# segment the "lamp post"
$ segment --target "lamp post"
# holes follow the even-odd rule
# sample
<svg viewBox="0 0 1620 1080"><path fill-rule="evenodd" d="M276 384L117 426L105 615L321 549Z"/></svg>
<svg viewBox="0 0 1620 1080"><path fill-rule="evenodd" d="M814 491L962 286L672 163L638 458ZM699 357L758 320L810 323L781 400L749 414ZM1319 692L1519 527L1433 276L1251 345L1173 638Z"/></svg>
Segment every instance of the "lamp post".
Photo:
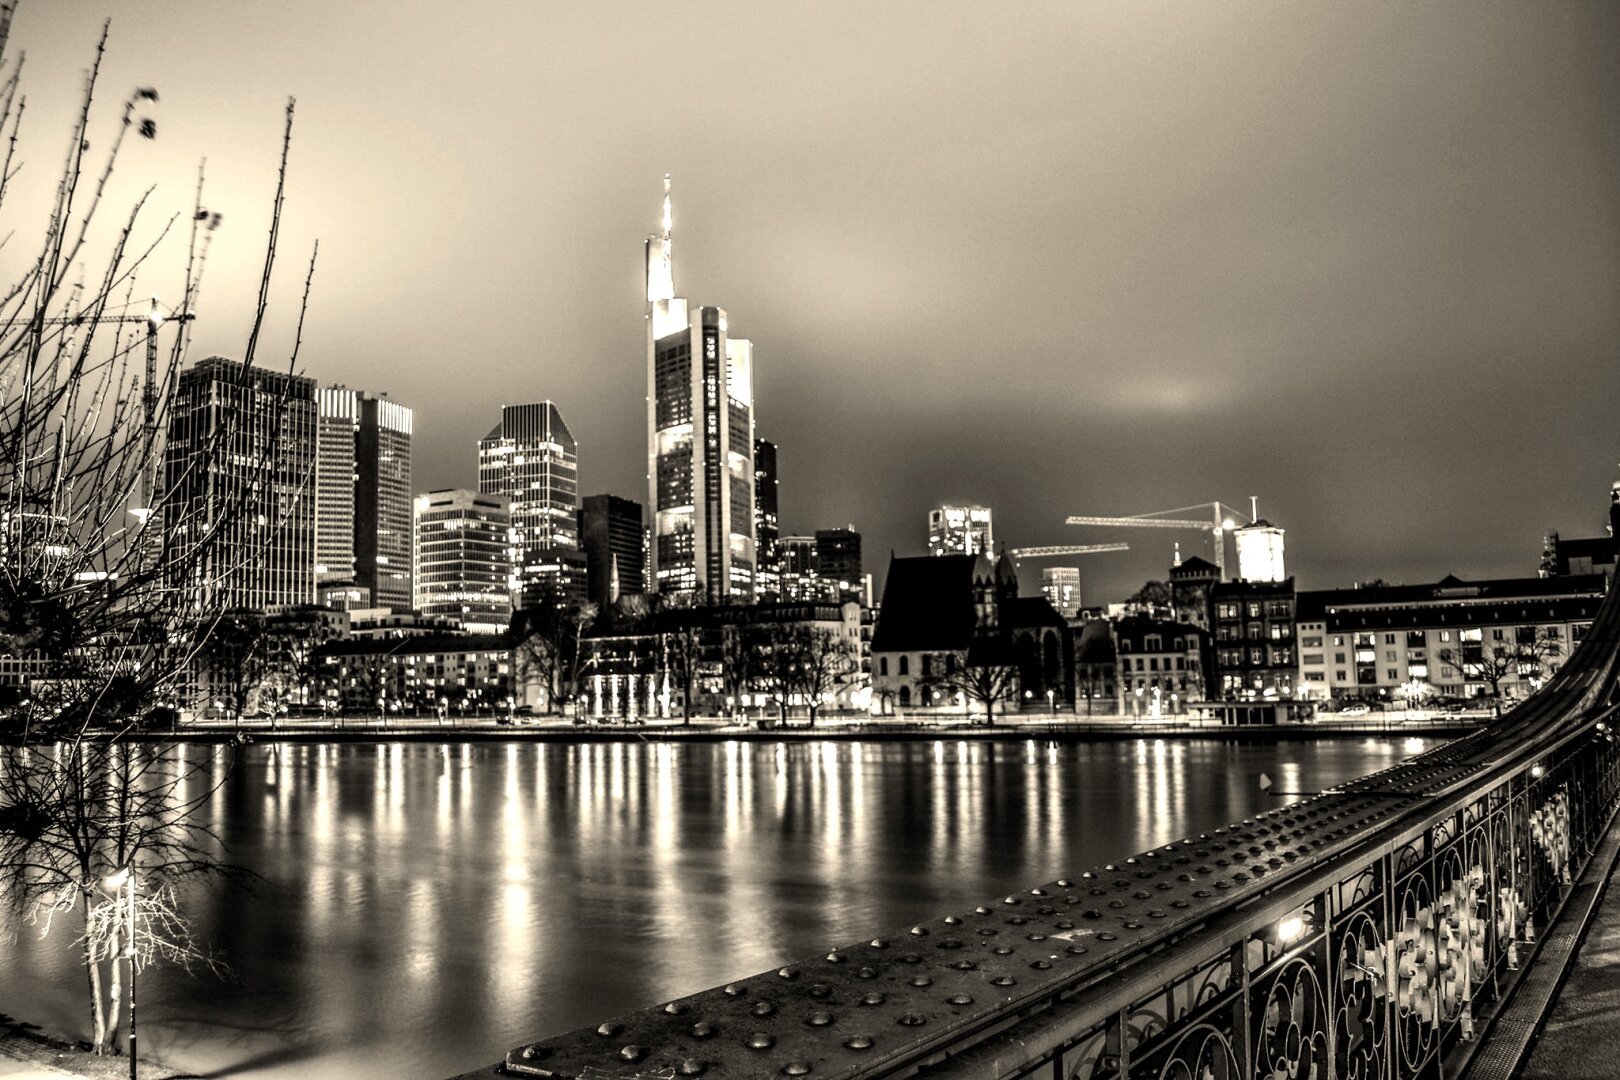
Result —
<svg viewBox="0 0 1620 1080"><path fill-rule="evenodd" d="M138 1056L136 1014L136 987L137 953L135 944L137 897L137 879L131 867L126 866L103 880L104 887L113 893L117 903L124 886L128 886L127 924L125 956L128 962L129 1002L129 1026L128 1043L129 1073L131 1080L137 1080L138 1070Z"/></svg>

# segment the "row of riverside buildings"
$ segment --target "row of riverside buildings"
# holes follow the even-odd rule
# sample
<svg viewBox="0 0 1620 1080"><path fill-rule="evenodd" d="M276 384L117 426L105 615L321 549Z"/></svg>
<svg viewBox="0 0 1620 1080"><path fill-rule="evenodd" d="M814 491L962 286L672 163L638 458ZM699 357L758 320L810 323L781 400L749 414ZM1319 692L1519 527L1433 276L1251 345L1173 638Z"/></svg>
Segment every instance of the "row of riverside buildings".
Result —
<svg viewBox="0 0 1620 1080"><path fill-rule="evenodd" d="M1301 591L1281 571L1280 548L1273 563L1277 580L1222 579L1214 564L1195 556L1170 568L1167 594L1159 601L1080 611L1066 618L1051 587L1040 597L1019 597L1016 570L1008 556L992 557L987 550L892 559L870 650L873 710L884 713L973 712L979 708L945 672L984 654L1017 671L1014 709L1152 718L1204 711L1232 724L1302 716L1348 703L1420 706L1488 698L1510 702L1532 693L1580 643L1614 575L1615 553L1612 535L1568 542L1551 533L1536 577L1466 581L1451 575L1431 584L1390 585L1379 582L1343 589Z"/></svg>

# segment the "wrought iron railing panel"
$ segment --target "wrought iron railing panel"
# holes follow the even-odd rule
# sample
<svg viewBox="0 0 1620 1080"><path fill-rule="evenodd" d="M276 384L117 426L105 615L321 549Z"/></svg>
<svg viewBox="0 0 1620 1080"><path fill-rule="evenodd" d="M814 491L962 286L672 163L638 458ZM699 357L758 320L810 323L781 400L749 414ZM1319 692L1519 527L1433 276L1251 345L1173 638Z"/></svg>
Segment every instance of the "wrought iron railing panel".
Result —
<svg viewBox="0 0 1620 1080"><path fill-rule="evenodd" d="M1611 592L1579 650L1543 691L1491 726L1329 793L923 924L848 945L738 982L516 1049L503 1062L508 1073L546 1077L976 1077L1102 1080L1280 1076L1391 1080L1438 1075L1440 1060L1474 1035L1475 1016L1523 957L1610 820L1620 788L1620 763L1612 733L1620 636L1620 603Z"/></svg>

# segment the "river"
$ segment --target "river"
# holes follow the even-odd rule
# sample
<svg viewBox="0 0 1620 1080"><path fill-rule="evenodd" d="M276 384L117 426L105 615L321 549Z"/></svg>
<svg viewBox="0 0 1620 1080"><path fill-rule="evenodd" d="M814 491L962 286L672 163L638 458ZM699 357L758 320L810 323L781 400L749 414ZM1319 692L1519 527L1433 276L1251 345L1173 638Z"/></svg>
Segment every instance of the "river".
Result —
<svg viewBox="0 0 1620 1080"><path fill-rule="evenodd" d="M257 744L238 752L190 745L185 754L239 756L203 813L236 862L261 876L256 887L216 886L185 898L198 930L236 970L238 984L156 967L140 977L141 1050L201 1075L255 1077L443 1077L491 1062L517 1043L598 1021L1038 884L1292 801L1259 792L1262 771L1283 791L1313 791L1397 762L1416 746L1383 737L1239 743L1215 739L1042 742L695 743ZM85 1035L83 976L73 963L71 931L39 940L26 927L14 941L0 940L0 1011L63 1034Z"/></svg>

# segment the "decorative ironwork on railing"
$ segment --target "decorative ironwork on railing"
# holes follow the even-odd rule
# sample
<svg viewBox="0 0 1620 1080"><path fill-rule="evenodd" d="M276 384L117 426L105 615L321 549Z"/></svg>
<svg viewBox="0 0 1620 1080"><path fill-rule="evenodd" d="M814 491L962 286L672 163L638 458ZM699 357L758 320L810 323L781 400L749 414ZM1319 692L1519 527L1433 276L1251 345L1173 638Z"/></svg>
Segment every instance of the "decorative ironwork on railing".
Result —
<svg viewBox="0 0 1620 1080"><path fill-rule="evenodd" d="M1438 1076L1440 1060L1474 1035L1475 1013L1494 998L1607 825L1620 793L1620 755L1614 741L1620 647L1620 602L1612 588L1583 644L1543 691L1488 727L1373 776L1242 822L718 988L513 1050L499 1068L512 1075L567 1078L956 1077L1075 1080L1224 1080L1237 1077L1338 1077L1362 1080Z"/></svg>

